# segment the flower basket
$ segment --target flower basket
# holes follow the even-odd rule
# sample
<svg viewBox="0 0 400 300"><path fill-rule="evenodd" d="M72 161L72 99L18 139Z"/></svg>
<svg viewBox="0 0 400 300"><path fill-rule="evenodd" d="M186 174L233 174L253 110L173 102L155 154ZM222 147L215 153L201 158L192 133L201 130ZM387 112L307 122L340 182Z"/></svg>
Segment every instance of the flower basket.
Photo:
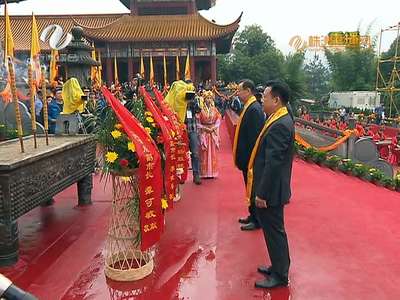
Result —
<svg viewBox="0 0 400 300"><path fill-rule="evenodd" d="M140 244L141 240L140 219L139 197L138 174L137 169L117 173L110 173L113 191L112 212L108 232L106 245L105 266L105 273L108 278L117 281L134 281L139 280L151 274L154 268L152 251L140 251Z"/></svg>

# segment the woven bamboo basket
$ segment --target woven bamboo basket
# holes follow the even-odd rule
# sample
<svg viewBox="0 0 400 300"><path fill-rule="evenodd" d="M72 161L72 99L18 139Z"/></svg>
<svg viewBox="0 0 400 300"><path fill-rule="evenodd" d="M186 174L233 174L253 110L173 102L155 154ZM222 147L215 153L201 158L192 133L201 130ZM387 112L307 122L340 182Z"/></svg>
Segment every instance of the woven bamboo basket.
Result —
<svg viewBox="0 0 400 300"><path fill-rule="evenodd" d="M133 170L126 174L111 174L113 193L112 211L107 238L105 256L105 273L108 278L117 281L134 281L142 279L152 273L154 267L153 260L153 251L140 251L140 224L139 191L137 170Z"/></svg>

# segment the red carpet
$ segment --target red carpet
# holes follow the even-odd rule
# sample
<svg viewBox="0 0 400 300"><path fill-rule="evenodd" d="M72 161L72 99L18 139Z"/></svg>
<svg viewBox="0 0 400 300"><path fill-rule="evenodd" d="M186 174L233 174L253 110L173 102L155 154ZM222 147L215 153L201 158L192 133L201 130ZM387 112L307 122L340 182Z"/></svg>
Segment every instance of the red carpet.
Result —
<svg viewBox="0 0 400 300"><path fill-rule="evenodd" d="M267 263L265 244L261 232L240 232L237 217L246 215L246 208L243 201L244 188L241 175L233 166L228 135L225 126L222 130L222 147L220 155L220 178L204 181L202 186L195 186L190 182L185 186L184 199L168 214L166 231L157 250L155 273L144 280L133 284L123 284L107 282L103 272L103 261L102 252L110 207L110 190L105 192L101 184L96 181L93 206L85 208L74 208L76 195L74 187L59 195L54 206L50 208L38 208L20 219L20 232L21 258L16 267L0 270L41 299L139 299L154 300L187 299L203 300L294 299L308 300L317 299L400 299L400 286L397 282L397 276L400 272L399 252L400 246L400 198L399 194L321 167L296 160L294 165L293 194L292 203L286 208L286 219L292 262L289 288L281 288L271 291L254 289L254 281L263 277L256 272L257 265Z"/></svg>

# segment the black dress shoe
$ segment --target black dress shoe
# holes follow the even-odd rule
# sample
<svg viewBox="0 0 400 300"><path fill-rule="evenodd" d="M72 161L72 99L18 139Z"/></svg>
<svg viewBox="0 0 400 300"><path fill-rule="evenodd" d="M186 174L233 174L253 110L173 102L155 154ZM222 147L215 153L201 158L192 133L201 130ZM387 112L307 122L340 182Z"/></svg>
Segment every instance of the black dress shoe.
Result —
<svg viewBox="0 0 400 300"><path fill-rule="evenodd" d="M256 230L260 228L261 227L252 222L249 223L245 225L243 225L240 227L242 231L249 231Z"/></svg>
<svg viewBox="0 0 400 300"><path fill-rule="evenodd" d="M193 179L193 182L197 185L201 185L201 181L200 176L196 175L195 175Z"/></svg>
<svg viewBox="0 0 400 300"><path fill-rule="evenodd" d="M288 285L288 283L287 281L283 281L278 279L273 276L272 276L268 279L267 279L260 281L256 281L255 283L255 287L260 288L268 288L283 287Z"/></svg>
<svg viewBox="0 0 400 300"><path fill-rule="evenodd" d="M257 269L258 272L266 275L271 275L272 271L272 266L259 266Z"/></svg>
<svg viewBox="0 0 400 300"><path fill-rule="evenodd" d="M242 224L247 224L251 222L250 216L249 216L245 218L239 218L238 222Z"/></svg>

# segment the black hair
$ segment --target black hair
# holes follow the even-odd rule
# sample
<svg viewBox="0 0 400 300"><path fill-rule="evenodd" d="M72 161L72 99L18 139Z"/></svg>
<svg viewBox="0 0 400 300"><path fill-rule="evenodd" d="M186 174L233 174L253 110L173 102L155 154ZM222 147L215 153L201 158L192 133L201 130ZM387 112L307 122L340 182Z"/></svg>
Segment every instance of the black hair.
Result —
<svg viewBox="0 0 400 300"><path fill-rule="evenodd" d="M273 80L275 81L270 81L266 83L266 87L271 87L271 94L275 97L279 97L283 104L286 105L289 103L290 91L289 87L288 86L285 82L277 80Z"/></svg>
<svg viewBox="0 0 400 300"><path fill-rule="evenodd" d="M242 84L242 85L244 89L249 89L253 95L256 93L256 89L255 85L253 81L249 79L244 79L239 82Z"/></svg>
<svg viewBox="0 0 400 300"><path fill-rule="evenodd" d="M254 95L259 103L262 104L263 93L265 89L263 86L260 85L256 87L256 91Z"/></svg>

